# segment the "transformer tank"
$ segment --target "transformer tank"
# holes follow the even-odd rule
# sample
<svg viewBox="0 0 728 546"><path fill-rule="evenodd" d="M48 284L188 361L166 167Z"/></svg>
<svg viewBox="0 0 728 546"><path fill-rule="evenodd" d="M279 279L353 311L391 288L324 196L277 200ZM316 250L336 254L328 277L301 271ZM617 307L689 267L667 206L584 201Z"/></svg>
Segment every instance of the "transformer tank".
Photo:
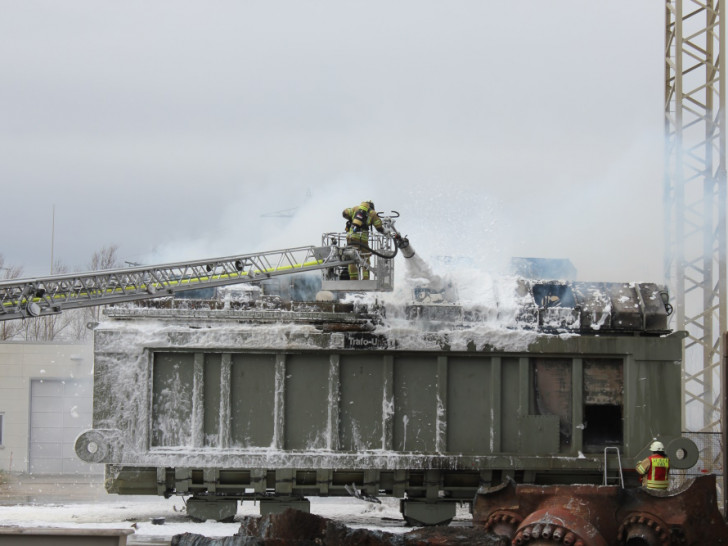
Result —
<svg viewBox="0 0 728 546"><path fill-rule="evenodd" d="M531 484L601 483L622 473L628 485L636 485L636 474L631 471L656 436L665 443L674 468L688 468L697 462L697 447L680 436L680 364L683 334L667 330L667 313L656 285L553 283L520 282L516 326L492 327L499 310L415 303L398 315L379 304L308 303L271 305L259 302L237 308L208 306L204 309L110 308L107 321L95 329L94 427L77 438L76 451L83 460L106 464L106 490L115 494L189 495L188 512L197 519L229 519L235 514L238 500L259 500L263 514L308 506L307 496L355 496L375 501L380 495L401 498L403 516L412 523L437 524L453 518L457 501L471 503L480 486L498 485L508 479Z"/></svg>

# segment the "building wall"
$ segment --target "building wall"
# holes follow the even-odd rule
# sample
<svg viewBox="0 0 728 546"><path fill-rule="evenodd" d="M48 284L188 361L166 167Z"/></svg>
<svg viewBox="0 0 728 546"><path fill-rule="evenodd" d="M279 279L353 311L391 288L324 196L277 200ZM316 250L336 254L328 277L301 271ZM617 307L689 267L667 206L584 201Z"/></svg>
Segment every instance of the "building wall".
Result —
<svg viewBox="0 0 728 546"><path fill-rule="evenodd" d="M90 398L84 399L77 404L70 404L62 398L63 389L53 388L60 386L93 380L93 343L81 345L44 343L0 342L0 413L2 421L2 435L0 449L0 470L12 472L25 472L47 468L47 472L80 472L79 467L73 468L69 465L39 465L37 443L44 438L35 438L35 469L31 469L31 429L34 425L36 431L41 430L37 420L39 411L49 415L57 412L59 422L64 423L80 416L84 418L91 413ZM36 396L60 392L58 397L44 399L45 407L35 407L36 422L32 423L32 392L35 388ZM50 446L51 456L69 459L69 441L65 440L66 445Z"/></svg>

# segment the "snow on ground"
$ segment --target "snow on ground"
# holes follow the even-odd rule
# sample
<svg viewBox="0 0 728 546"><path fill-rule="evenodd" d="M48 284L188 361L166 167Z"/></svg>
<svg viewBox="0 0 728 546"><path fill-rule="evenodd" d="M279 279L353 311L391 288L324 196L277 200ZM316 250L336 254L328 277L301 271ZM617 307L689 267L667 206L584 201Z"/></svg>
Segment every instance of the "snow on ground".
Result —
<svg viewBox="0 0 728 546"><path fill-rule="evenodd" d="M178 498L168 499L131 497L107 502L0 506L0 525L27 528L49 527L72 528L134 528L136 533L128 538L130 544L148 539L161 539L170 540L172 536L188 532L210 537L232 536L238 531L243 516L258 516L258 504L251 502L242 503L233 523L221 523L212 521L198 522L191 521L184 512L184 502ZM376 529L394 533L404 533L413 529L406 526L399 511L397 499L383 499L381 505L363 502L355 499L329 498L325 499L311 499L311 512L347 525L352 528ZM470 518L466 508L459 510L458 519L463 525ZM156 525L151 522L152 518L164 518L164 525Z"/></svg>
<svg viewBox="0 0 728 546"><path fill-rule="evenodd" d="M93 528L134 529L135 533L128 538L128 544L165 544L175 535L188 532L216 538L234 535L239 530L242 517L259 515L259 504L250 501L239 504L234 523L204 522L193 522L186 516L184 500L180 497L166 499L154 496L122 496L105 494L101 484L51 482L14 486L11 490L0 488L0 527L40 528L44 527L67 528ZM383 498L381 505L355 499L330 497L326 498L311 498L311 512L355 528L377 529L393 533L404 533L413 529L406 526L400 513L398 499ZM459 507L456 525L468 525L471 519L466 507ZM162 525L153 525L152 518L165 518Z"/></svg>

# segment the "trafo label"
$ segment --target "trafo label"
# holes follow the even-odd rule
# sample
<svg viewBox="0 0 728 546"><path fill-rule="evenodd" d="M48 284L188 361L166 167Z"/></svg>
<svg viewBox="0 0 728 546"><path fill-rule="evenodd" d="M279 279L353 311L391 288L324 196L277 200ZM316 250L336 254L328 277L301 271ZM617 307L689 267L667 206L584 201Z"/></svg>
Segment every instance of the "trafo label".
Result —
<svg viewBox="0 0 728 546"><path fill-rule="evenodd" d="M388 348L388 342L386 337L384 336L365 333L349 333L345 336L344 345L345 348L358 349L384 349Z"/></svg>

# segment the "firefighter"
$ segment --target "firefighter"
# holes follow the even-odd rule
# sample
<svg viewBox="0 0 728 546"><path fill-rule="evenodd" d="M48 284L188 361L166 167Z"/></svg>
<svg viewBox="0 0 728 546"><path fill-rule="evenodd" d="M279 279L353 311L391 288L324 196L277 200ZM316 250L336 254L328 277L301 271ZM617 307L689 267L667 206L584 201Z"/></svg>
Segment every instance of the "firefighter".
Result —
<svg viewBox="0 0 728 546"><path fill-rule="evenodd" d="M372 201L364 201L360 205L345 209L342 215L347 221L347 245L356 247L361 257L366 261L367 265L370 263L371 252L368 251L369 231L372 226L381 233L384 233L384 228L381 220L376 213L374 205ZM359 280L359 268L357 264L350 264L348 267L349 276L350 280ZM361 277L364 281L369 279L369 268L362 268Z"/></svg>
<svg viewBox="0 0 728 546"><path fill-rule="evenodd" d="M667 490L669 483L669 459L666 455L664 446L660 441L654 440L650 446L651 455L638 463L636 467L637 472L641 475L641 484L648 489L661 490Z"/></svg>

